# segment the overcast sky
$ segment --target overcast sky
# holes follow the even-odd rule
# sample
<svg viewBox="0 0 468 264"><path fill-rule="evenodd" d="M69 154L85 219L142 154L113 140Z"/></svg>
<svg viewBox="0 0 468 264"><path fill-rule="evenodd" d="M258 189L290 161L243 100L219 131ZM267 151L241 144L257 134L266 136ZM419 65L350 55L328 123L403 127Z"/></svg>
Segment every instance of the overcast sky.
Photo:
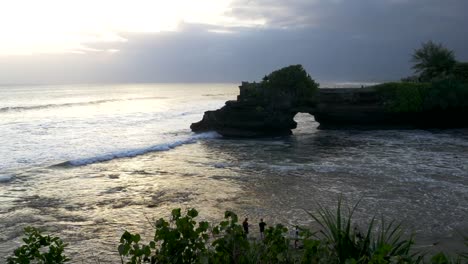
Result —
<svg viewBox="0 0 468 264"><path fill-rule="evenodd" d="M468 62L468 0L251 0L173 0L169 1L131 0L70 1L62 0L0 0L0 83L106 83L129 82L234 82L259 80L264 75L278 68L292 64L302 64L314 79L321 81L378 81L395 80L411 74L410 54L424 42L430 40L442 43L455 52L457 59Z"/></svg>

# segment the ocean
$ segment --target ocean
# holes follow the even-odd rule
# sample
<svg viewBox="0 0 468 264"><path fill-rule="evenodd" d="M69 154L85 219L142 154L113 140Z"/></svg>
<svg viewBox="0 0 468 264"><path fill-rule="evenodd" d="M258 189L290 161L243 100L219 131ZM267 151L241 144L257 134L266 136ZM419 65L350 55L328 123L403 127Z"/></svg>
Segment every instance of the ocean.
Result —
<svg viewBox="0 0 468 264"><path fill-rule="evenodd" d="M292 136L262 139L224 139L214 132L195 134L189 130L190 124L201 119L204 111L218 109L227 100L234 100L238 92L237 84L120 84L116 85L44 85L0 86L0 263L20 244L23 226L33 226L60 237L70 244L66 251L76 263L96 261L114 263L120 261L116 248L123 230L141 233L143 240L153 238L153 220L168 216L173 208L197 208L201 219L215 223L222 219L224 211L231 210L249 219L254 228L261 217L269 224L315 226L307 212L315 212L319 204L332 209L341 197L349 207L359 202L355 215L356 225L365 225L372 217L401 220L408 231L416 233L417 247L426 250L448 250L453 252L461 248L462 236L468 233L468 129L434 130L331 130L317 130L318 123L309 114L298 114L295 119L299 125Z"/></svg>

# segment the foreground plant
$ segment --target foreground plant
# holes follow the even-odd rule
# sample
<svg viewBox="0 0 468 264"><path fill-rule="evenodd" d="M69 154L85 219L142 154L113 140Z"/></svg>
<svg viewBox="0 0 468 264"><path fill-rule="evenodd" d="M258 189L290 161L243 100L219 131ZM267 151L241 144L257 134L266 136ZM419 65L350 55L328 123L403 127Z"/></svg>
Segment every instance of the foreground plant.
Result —
<svg viewBox="0 0 468 264"><path fill-rule="evenodd" d="M212 244L214 251L211 257L213 263L247 263L249 259L256 259L255 255L250 254L250 244L244 232L242 227L238 222L238 216L234 213L226 210L225 215L225 220L213 228L213 234L216 238Z"/></svg>
<svg viewBox="0 0 468 264"><path fill-rule="evenodd" d="M190 209L183 216L180 208L172 210L171 219L167 221L161 218L155 224L155 235L148 244L142 243L140 235L125 231L120 240L118 250L122 264L161 263L232 263L247 264L294 263L369 264L406 263L457 264L468 263L468 253L453 257L443 253L424 257L412 250L413 236L406 237L401 225L392 221L387 223L382 219L378 227L373 225L377 222L373 217L363 233L352 224L352 217L358 204L343 213L341 198L335 212L320 206L316 214L308 213L321 226L320 231L314 233L305 228L300 228L300 236L294 238L295 244L300 240L301 248L293 248L287 235L288 229L280 224L265 230L265 238L261 240L247 237L235 213L227 211L224 220L212 227L205 221L197 222L198 210ZM63 253L66 246L58 237L42 236L37 229L29 227L25 229L24 245L14 251L14 256L7 258L8 264L50 263L57 264L70 261ZM466 243L468 250L468 237Z"/></svg>
<svg viewBox="0 0 468 264"><path fill-rule="evenodd" d="M31 263L44 264L58 264L68 262L70 259L64 255L64 250L67 245L58 237L42 236L39 230L33 227L27 227L23 230L26 237L22 240L26 243L15 250L13 255L7 259L7 264L27 264Z"/></svg>
<svg viewBox="0 0 468 264"><path fill-rule="evenodd" d="M361 233L357 228L353 228L352 217L358 204L351 208L348 208L348 212L346 216L342 210L342 201L339 199L336 213L319 205L318 214L307 213L321 226L321 230L316 237L317 241L314 244L325 246L327 249L321 251L329 252L328 257L328 263L421 263L423 258L416 253L411 254L411 248L414 243L412 237L404 238L401 224L397 224L393 221L387 224L382 217L378 233L374 231L375 217L371 220L365 233Z"/></svg>
<svg viewBox="0 0 468 264"><path fill-rule="evenodd" d="M155 227L156 229L154 239L147 245L140 243L140 234L132 234L127 231L122 235L118 249L122 263L134 264L145 263L195 263L203 259L207 251L206 245L209 237L207 232L209 227L208 223L203 221L198 223L194 220L198 215L198 211L194 209L188 210L185 216L182 216L181 209L174 209L172 212L172 218L169 222L161 218L156 223Z"/></svg>

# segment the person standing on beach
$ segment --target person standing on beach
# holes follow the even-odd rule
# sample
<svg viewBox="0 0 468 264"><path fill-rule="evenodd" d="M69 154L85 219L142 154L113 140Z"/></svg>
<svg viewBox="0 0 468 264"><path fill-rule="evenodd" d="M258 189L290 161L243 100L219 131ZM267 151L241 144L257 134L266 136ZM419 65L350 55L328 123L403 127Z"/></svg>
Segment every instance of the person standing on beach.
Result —
<svg viewBox="0 0 468 264"><path fill-rule="evenodd" d="M245 218L245 219L242 225L243 225L243 228L246 236L248 235L249 229L248 218Z"/></svg>
<svg viewBox="0 0 468 264"><path fill-rule="evenodd" d="M298 248L299 236L299 228L296 224L294 232L294 248Z"/></svg>
<svg viewBox="0 0 468 264"><path fill-rule="evenodd" d="M260 238L263 239L264 239L264 233L265 227L267 224L263 221L263 217L262 219L261 217L259 225L260 231Z"/></svg>

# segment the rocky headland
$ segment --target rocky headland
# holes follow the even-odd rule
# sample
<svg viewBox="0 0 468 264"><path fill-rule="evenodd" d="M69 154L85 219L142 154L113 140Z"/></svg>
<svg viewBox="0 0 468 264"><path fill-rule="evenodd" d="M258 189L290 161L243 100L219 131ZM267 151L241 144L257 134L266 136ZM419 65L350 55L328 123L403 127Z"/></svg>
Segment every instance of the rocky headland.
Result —
<svg viewBox="0 0 468 264"><path fill-rule="evenodd" d="M294 120L294 116L298 113L310 113L319 124L319 129L402 129L425 128L447 128L468 127L468 91L466 83L461 84L457 82L425 83L389 83L363 88L318 88L318 84L305 72L301 65L294 65L276 71L265 77L258 83L242 82L237 100L228 101L221 109L205 112L202 120L191 125L192 132L201 132L214 130L226 137L262 137L290 135L297 124Z"/></svg>

